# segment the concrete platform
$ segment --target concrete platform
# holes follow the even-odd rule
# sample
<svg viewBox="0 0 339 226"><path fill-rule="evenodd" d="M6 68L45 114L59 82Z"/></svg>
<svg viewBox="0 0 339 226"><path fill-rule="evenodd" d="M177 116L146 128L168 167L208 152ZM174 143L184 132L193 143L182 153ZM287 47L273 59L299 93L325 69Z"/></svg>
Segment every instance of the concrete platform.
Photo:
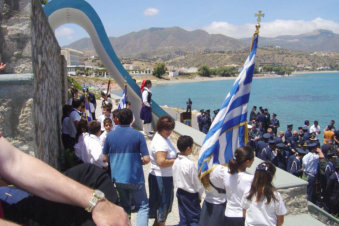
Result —
<svg viewBox="0 0 339 226"><path fill-rule="evenodd" d="M306 214L301 214L297 215L289 215L285 216L284 224L282 225L287 226L325 226L325 224L324 224L311 216L312 215Z"/></svg>

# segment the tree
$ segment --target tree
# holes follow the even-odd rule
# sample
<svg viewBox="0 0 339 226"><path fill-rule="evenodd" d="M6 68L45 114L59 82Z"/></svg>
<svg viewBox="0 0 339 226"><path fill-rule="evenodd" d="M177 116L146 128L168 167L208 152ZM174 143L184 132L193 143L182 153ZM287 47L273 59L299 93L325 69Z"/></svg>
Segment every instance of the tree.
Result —
<svg viewBox="0 0 339 226"><path fill-rule="evenodd" d="M153 71L153 75L159 78L166 73L167 69L165 63L157 63L154 68Z"/></svg>
<svg viewBox="0 0 339 226"><path fill-rule="evenodd" d="M211 73L210 74L210 69L207 65L204 65L200 66L198 70L198 74L205 77L209 77Z"/></svg>
<svg viewBox="0 0 339 226"><path fill-rule="evenodd" d="M40 2L42 5L46 5L48 2L48 0L40 0Z"/></svg>
<svg viewBox="0 0 339 226"><path fill-rule="evenodd" d="M234 75L234 73L235 75L237 71L235 67L232 67L222 66L218 68L217 73L219 75L223 77L229 77Z"/></svg>

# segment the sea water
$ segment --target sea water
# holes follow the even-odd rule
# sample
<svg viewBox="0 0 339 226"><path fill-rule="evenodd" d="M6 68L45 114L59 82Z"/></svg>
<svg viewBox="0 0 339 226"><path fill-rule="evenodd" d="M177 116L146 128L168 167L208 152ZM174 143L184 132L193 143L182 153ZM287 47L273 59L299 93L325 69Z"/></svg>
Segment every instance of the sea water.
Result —
<svg viewBox="0 0 339 226"><path fill-rule="evenodd" d="M261 106L268 109L271 114L276 113L277 117L280 121L280 127L278 130L286 131L287 124L293 124L295 129L300 126L303 126L305 119L309 120L312 126L314 120L318 120L322 131L329 124L332 119L336 121L335 127L339 129L339 72L334 72L330 73L313 73L293 75L286 77L253 79L248 109L249 113L253 105L257 105L257 110ZM152 98L159 104L179 108L186 109L186 102L190 97L193 103L192 109L200 110L201 109L211 109L211 116L213 117L213 110L218 109L222 104L226 96L232 87L234 80L222 80L220 81L209 81L175 84L153 85L152 90L153 94Z"/></svg>

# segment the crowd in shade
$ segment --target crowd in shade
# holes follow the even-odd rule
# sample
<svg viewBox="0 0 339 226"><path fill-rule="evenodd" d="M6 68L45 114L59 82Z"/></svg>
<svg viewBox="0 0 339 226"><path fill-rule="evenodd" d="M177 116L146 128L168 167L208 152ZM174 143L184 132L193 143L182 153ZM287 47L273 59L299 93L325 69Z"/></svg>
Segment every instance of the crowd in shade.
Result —
<svg viewBox="0 0 339 226"><path fill-rule="evenodd" d="M287 125L286 131L278 131L280 123L277 118L277 114L273 113L271 118L268 109L264 109L260 107L258 113L255 105L251 111L248 125L249 129L249 138L248 145L254 148L257 157L263 160L272 162L275 166L296 176L306 178L308 182L307 191L307 199L310 201L323 208L331 214L339 214L338 209L339 199L338 192L339 148L339 131L335 127L335 121L331 120L327 126L322 130L317 120L311 125L307 119L293 131L293 124ZM323 136L323 143L318 139Z"/></svg>

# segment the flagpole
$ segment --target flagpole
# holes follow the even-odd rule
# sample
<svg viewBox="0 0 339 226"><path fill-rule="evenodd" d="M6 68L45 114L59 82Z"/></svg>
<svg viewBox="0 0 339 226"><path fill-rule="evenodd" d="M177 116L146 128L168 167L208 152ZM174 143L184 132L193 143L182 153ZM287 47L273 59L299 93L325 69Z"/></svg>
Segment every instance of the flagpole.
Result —
<svg viewBox="0 0 339 226"><path fill-rule="evenodd" d="M88 124L87 110L86 106L88 105L88 93L86 90L85 95L85 119L87 122Z"/></svg>
<svg viewBox="0 0 339 226"><path fill-rule="evenodd" d="M125 95L126 102L128 100L127 97L127 83L124 83Z"/></svg>
<svg viewBox="0 0 339 226"><path fill-rule="evenodd" d="M261 17L264 17L264 13L263 15L262 10L259 10L258 13L257 13L253 16L257 17L257 24L255 25L256 29L253 35L252 34L252 39L251 43L250 52L251 52L253 47L254 41L255 36L258 35L259 35L259 30L261 26L260 27Z"/></svg>
<svg viewBox="0 0 339 226"><path fill-rule="evenodd" d="M242 68L231 90L228 94L220 110L210 128L204 140L199 154L198 167L198 176L203 183L205 176L209 175L209 173L213 171L215 164L227 164L232 158L237 147L246 145L248 141L247 114L247 110L250 93L250 89L254 71L256 50L261 19L264 15L260 9L255 15L257 17L256 29L252 37L252 40L250 48L251 51ZM229 114L231 111L236 113L232 114ZM203 185L208 187L208 183Z"/></svg>
<svg viewBox="0 0 339 226"><path fill-rule="evenodd" d="M108 97L109 92L110 88L110 84L111 80L109 79L108 85L107 88L106 97Z"/></svg>

